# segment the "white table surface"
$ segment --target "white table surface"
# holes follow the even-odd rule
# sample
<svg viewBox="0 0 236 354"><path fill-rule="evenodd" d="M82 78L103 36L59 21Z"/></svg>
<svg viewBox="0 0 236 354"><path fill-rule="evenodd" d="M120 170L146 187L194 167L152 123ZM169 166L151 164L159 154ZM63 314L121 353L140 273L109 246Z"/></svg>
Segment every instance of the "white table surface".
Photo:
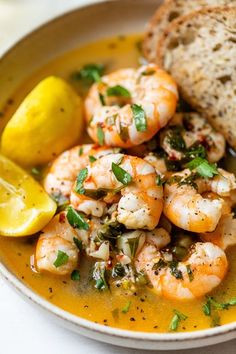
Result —
<svg viewBox="0 0 236 354"><path fill-rule="evenodd" d="M134 353L139 354L147 354L152 352L121 348L97 342L75 334L68 331L45 319L43 315L20 297L0 278L0 354L78 354L82 353L95 354L130 354ZM33 24L35 27L56 14L60 14L63 10L74 8L77 4L93 2L92 0L0 0L0 53L9 46L13 40L22 36ZM236 354L236 341L230 342L205 348L177 352L187 354ZM175 352L162 352L169 354Z"/></svg>

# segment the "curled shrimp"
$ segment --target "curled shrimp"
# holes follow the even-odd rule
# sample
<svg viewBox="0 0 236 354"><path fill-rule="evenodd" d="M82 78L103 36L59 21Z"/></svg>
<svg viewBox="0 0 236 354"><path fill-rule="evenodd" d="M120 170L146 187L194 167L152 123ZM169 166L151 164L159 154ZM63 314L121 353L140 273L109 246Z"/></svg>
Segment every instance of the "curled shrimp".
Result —
<svg viewBox="0 0 236 354"><path fill-rule="evenodd" d="M149 64L138 69L122 69L102 77L101 82L93 84L85 101L85 113L88 123L88 132L91 138L96 142L101 141L108 146L131 147L142 143L149 140L163 127L167 124L175 112L178 96L176 84L172 78L164 71L160 69L154 64ZM139 118L135 116L135 108L138 112ZM142 125L139 120L141 114ZM117 87L119 88L117 93Z"/></svg>
<svg viewBox="0 0 236 354"><path fill-rule="evenodd" d="M171 263L168 264L163 258L162 254L154 245L146 244L138 255L135 263L137 270L146 272L149 279L153 286L154 291L159 295L172 300L184 301L201 297L210 292L221 283L227 272L228 264L226 256L223 250L209 242L205 243L198 242L193 247L187 259L178 263L177 267L174 274Z"/></svg>
<svg viewBox="0 0 236 354"><path fill-rule="evenodd" d="M217 162L225 155L225 140L222 134L215 131L211 125L200 114L193 112L189 113L176 113L170 122L168 126L161 134L161 146L168 155L170 159L179 160L185 158L186 151L191 147L196 149L198 143L206 147L207 159L211 162Z"/></svg>
<svg viewBox="0 0 236 354"><path fill-rule="evenodd" d="M163 187L156 184L157 174L154 168L148 163L142 159L135 157L122 154L112 154L101 158L91 164L87 167L87 175L83 183L83 194L76 193L75 190L72 190L71 197L71 203L74 208L86 214L101 217L106 211L107 204L113 204L115 200L117 203L116 217L118 222L125 225L127 229L145 229L152 230L157 226L163 207ZM114 165L119 167L123 176L127 173L130 179L129 183L119 181L119 176L115 175L113 168ZM109 192L97 200L90 196L98 194L101 192Z"/></svg>
<svg viewBox="0 0 236 354"><path fill-rule="evenodd" d="M213 232L199 234L202 241L207 242L211 242L216 245L220 247L221 249L225 250L229 247L236 245L236 220L232 212L228 214L223 214L216 228Z"/></svg>
<svg viewBox="0 0 236 354"><path fill-rule="evenodd" d="M73 185L79 171L85 167L89 162L89 158L93 157L96 159L106 155L110 153L114 153L116 150L105 146L101 147L91 144L84 144L72 148L64 152L52 162L52 164L44 180L44 187L48 194L57 196L58 195L62 195L67 198L70 194Z"/></svg>
<svg viewBox="0 0 236 354"><path fill-rule="evenodd" d="M210 179L205 179L200 177L194 180L194 186L189 179L187 183L187 177L188 179L192 172L187 169L181 172L173 174L170 180L165 184L164 193L164 214L173 224L183 229L188 231L201 233L214 231L222 215L223 211L224 201L220 197L229 197L236 187L235 175L221 169L217 169L219 174ZM201 194L208 191L213 191L219 198L215 199L203 197Z"/></svg>
<svg viewBox="0 0 236 354"><path fill-rule="evenodd" d="M37 242L35 257L35 261L36 269L40 272L48 272L59 275L64 275L69 274L75 269L78 264L79 258L79 250L74 242L74 238L78 239L78 230L75 229L68 223L65 212L60 212L62 213L56 215L43 230ZM59 251L65 253L68 258L65 263L57 267L55 262Z"/></svg>

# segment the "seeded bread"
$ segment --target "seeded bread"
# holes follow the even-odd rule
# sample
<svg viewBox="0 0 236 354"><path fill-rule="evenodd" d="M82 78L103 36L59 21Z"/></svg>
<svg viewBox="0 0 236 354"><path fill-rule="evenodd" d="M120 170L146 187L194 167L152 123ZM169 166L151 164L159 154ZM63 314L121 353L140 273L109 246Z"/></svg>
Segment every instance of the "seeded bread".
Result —
<svg viewBox="0 0 236 354"><path fill-rule="evenodd" d="M223 7L202 10L180 18L173 23L163 37L160 43L160 51L156 61L169 72L177 82L181 93L185 100L194 108L206 116L215 129L221 132L232 147L236 148L236 7L229 8Z"/></svg>
<svg viewBox="0 0 236 354"><path fill-rule="evenodd" d="M197 11L201 9L206 7L210 7L236 5L236 0L165 0L163 4L159 7L147 26L147 29L143 43L143 51L146 58L151 62L155 62L157 48L157 44L163 32L173 21L181 16L187 15L194 11Z"/></svg>

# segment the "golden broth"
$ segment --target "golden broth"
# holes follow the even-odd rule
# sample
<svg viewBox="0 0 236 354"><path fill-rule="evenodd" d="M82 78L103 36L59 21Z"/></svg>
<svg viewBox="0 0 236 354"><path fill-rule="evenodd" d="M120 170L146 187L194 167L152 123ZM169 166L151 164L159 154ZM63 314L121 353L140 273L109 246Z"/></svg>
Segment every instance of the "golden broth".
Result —
<svg viewBox="0 0 236 354"><path fill-rule="evenodd" d="M0 256L11 270L29 286L52 303L74 314L104 325L133 330L153 332L165 332L169 330L169 324L173 316L173 310L177 309L189 317L179 325L178 331L191 331L212 327L212 318L204 315L202 308L207 299L194 300L190 302L180 303L157 297L149 288L139 290L132 296L121 290L100 292L93 288L89 280L90 263L83 257L80 264L81 280L76 282L67 277L57 277L45 274L38 274L31 271L30 264L30 257L35 251L35 241L29 238L17 239L0 237ZM133 36L112 38L94 43L67 54L46 66L39 71L19 88L8 104L1 121L0 129L1 129L27 93L42 79L49 75L57 75L68 80L72 72L87 63L103 63L108 67L108 71L124 67L136 67L139 63L139 52L136 45L141 36ZM217 300L224 302L236 296L236 261L235 256L236 246L227 252L230 266L228 274L225 280L212 294ZM236 305L226 310L219 311L220 323L225 324L236 320ZM123 314L122 309L130 300L130 310Z"/></svg>

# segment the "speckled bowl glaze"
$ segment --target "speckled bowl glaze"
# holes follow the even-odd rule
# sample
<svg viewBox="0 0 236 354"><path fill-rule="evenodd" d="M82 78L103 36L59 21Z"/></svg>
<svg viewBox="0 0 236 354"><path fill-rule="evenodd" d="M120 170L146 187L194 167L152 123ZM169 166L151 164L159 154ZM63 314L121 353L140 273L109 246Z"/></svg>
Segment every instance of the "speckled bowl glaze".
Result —
<svg viewBox="0 0 236 354"><path fill-rule="evenodd" d="M155 0L121 0L119 1L101 1L92 5L80 7L53 20L34 31L15 44L8 52L3 55L0 61L0 103L4 102L15 90L22 81L40 67L61 54L94 40L115 35L143 31L144 26L147 21L161 1ZM214 344L236 338L236 322L213 329L184 333L168 333L164 334L137 332L106 327L89 321L66 312L48 302L22 283L2 262L0 266L0 272L10 285L33 304L37 305L41 311L44 311L45 315L55 320L63 326L73 331L97 340L131 348L157 350L171 350L192 348Z"/></svg>

